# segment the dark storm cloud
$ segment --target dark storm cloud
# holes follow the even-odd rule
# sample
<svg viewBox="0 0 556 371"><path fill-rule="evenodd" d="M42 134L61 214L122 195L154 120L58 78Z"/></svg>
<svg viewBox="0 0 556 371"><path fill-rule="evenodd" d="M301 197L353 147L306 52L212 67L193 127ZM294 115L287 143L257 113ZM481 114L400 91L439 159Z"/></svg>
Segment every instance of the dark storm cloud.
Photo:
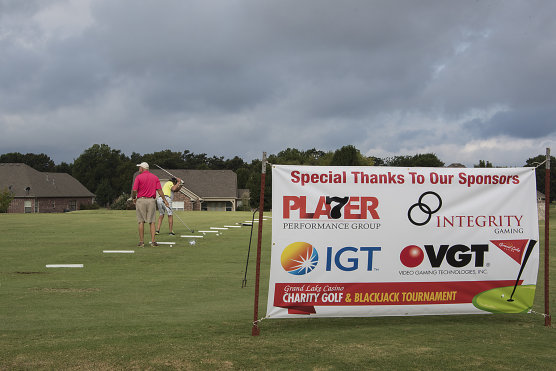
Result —
<svg viewBox="0 0 556 371"><path fill-rule="evenodd" d="M554 119L556 116L556 107L551 107L547 108L541 107L530 110L521 110L516 112L510 111L497 113L491 119L486 122L478 120L470 122L468 126L473 130L482 133L484 136L489 137L500 135L506 135L512 137L519 137L537 139L556 132L556 126Z"/></svg>

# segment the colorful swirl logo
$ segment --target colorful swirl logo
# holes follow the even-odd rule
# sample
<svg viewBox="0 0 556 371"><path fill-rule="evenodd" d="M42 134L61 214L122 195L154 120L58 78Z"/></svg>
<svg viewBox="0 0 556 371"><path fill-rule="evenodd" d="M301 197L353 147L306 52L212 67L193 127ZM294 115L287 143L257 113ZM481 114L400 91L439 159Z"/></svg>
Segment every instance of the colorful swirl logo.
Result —
<svg viewBox="0 0 556 371"><path fill-rule="evenodd" d="M310 244L303 242L294 242L285 247L281 255L281 263L284 270L293 275L303 275L309 273L317 266L318 260L318 254L315 248Z"/></svg>

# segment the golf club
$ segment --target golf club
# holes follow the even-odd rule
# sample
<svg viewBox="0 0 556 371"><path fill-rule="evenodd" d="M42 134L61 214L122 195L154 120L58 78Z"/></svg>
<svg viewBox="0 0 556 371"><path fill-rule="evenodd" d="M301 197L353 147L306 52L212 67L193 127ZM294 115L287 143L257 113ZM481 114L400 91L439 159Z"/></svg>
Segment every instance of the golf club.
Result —
<svg viewBox="0 0 556 371"><path fill-rule="evenodd" d="M182 220L180 216L176 214L174 214L188 230L192 233L194 233L194 230L188 227L186 223ZM160 166L156 164L154 165L160 169L165 172L173 178L177 178L176 179L178 178L176 177L172 174ZM174 211L171 207L172 211Z"/></svg>

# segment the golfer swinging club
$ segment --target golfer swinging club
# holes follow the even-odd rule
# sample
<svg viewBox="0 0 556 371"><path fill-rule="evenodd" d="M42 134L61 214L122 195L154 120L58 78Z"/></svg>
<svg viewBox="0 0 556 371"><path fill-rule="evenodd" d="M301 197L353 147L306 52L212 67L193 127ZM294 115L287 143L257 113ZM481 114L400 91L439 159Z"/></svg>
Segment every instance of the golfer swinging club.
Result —
<svg viewBox="0 0 556 371"><path fill-rule="evenodd" d="M139 247L144 247L144 223L148 222L150 226L151 241L150 245L154 247L158 246L155 240L156 203L155 199L156 193L163 197L164 195L161 188L159 178L149 172L149 166L147 162L143 162L137 165L139 168L139 175L136 176L132 190L132 195L133 201L136 207L136 211L140 240L138 244ZM164 198L164 203L169 207L168 201Z"/></svg>
<svg viewBox="0 0 556 371"><path fill-rule="evenodd" d="M157 225L156 230L156 234L159 234L161 225L165 214L169 215L168 216L169 230L169 235L176 235L173 231L173 220L172 201L174 197L174 193L180 190L183 186L184 182L179 178L172 177L171 180L166 182L162 188L162 193L164 194L164 198L159 196L157 199L157 205L159 212L159 216ZM169 205L168 207L165 205Z"/></svg>

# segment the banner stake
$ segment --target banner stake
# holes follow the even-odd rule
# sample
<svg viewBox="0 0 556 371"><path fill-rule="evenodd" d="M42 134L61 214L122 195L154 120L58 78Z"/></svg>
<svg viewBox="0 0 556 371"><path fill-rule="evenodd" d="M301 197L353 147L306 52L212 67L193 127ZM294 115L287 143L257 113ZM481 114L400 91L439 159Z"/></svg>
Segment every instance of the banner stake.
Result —
<svg viewBox="0 0 556 371"><path fill-rule="evenodd" d="M549 308L549 238L550 196L550 148L546 148L545 181L545 258L545 283L544 287L545 291L545 326L551 326L551 318Z"/></svg>
<svg viewBox="0 0 556 371"><path fill-rule="evenodd" d="M257 246L256 267L255 289L254 308L254 312L252 332L252 336L257 336L260 334L260 330L258 326L258 313L259 295L260 273L261 251L262 234L263 222L264 200L265 181L267 160L266 157L266 152L263 152L262 162L261 181L259 212L258 240Z"/></svg>

